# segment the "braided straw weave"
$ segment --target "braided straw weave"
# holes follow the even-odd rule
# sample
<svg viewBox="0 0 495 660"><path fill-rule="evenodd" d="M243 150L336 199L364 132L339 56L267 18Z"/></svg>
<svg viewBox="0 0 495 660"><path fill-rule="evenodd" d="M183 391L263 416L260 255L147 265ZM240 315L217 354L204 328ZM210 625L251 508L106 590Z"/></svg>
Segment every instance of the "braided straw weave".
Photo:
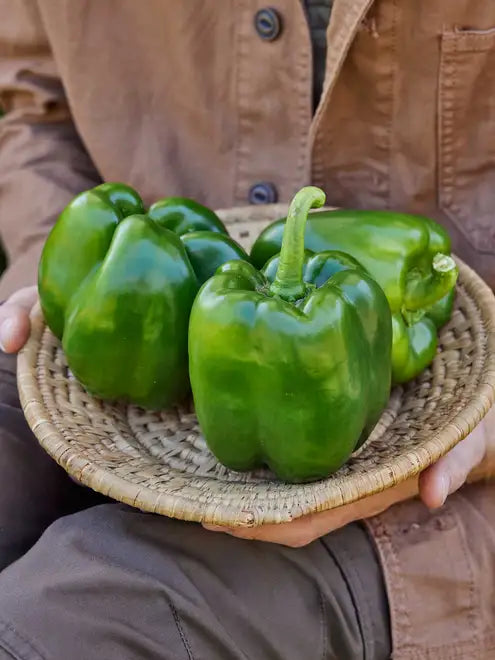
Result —
<svg viewBox="0 0 495 660"><path fill-rule="evenodd" d="M240 474L228 470L219 464L208 450L202 437L192 407L153 413L130 406L106 403L90 397L69 373L60 345L44 325L39 309L33 313L32 336L18 360L18 383L22 405L28 422L42 446L75 479L99 492L143 510L187 520L239 526L289 521L302 515L339 506L390 487L416 474L448 451L477 425L495 400L495 299L490 289L471 269L458 260L460 271L455 310L451 322L441 331L439 351L434 363L417 380L393 391L388 406L367 442L338 473L323 481L302 485L291 485L278 481L267 470ZM235 238L247 247L265 224L285 214L287 207L280 205L239 208L219 212Z"/></svg>

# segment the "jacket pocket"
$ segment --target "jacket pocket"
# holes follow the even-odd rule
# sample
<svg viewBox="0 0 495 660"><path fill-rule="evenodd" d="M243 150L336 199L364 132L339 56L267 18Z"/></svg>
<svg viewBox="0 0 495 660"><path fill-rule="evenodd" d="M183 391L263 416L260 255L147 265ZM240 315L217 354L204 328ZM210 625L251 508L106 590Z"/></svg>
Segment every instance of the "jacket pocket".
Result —
<svg viewBox="0 0 495 660"><path fill-rule="evenodd" d="M439 91L438 134L439 144L439 206L457 227L467 240L479 253L495 254L495 28L480 30L459 28L442 34Z"/></svg>

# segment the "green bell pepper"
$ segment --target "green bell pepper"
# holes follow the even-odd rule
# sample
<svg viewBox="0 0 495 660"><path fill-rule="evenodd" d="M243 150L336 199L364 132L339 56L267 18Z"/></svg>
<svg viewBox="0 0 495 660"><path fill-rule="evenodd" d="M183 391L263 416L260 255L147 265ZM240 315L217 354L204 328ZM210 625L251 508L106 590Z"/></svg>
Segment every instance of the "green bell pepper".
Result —
<svg viewBox="0 0 495 660"><path fill-rule="evenodd" d="M391 382L391 314L384 292L355 259L344 254L330 251L309 255L304 251L304 228L309 208L323 206L325 195L319 188L307 187L299 191L292 202L283 238L280 262L275 271L262 273L243 260L225 263L202 287L193 305L189 329L189 369L196 414L208 446L221 463L232 469L244 471L266 464L284 481L301 482L323 478L339 468L373 428L388 400Z"/></svg>
<svg viewBox="0 0 495 660"><path fill-rule="evenodd" d="M354 256L367 270L383 289L391 307L393 323L392 373L393 383L404 383L415 377L429 365L436 354L438 328L450 318L458 269L450 254L451 249L449 236L443 228L429 218L385 211L345 210L312 212L308 218L305 234L305 246L309 251L340 250ZM268 226L258 237L251 250L251 261L259 269L280 250L285 222L283 218Z"/></svg>
<svg viewBox="0 0 495 660"><path fill-rule="evenodd" d="M189 391L187 349L187 334L190 309L199 287L222 263L235 259L248 259L245 251L227 235L223 225L213 212L190 200L176 198L157 202L146 212L138 192L123 184L106 183L80 194L64 209L45 243L39 266L38 286L41 306L48 327L60 339L71 371L89 392L104 399L128 401L147 408L158 409L179 402ZM172 221L175 208L175 219L180 214L180 222Z"/></svg>
<svg viewBox="0 0 495 660"><path fill-rule="evenodd" d="M169 197L157 201L150 208L148 214L155 221L181 236L188 233L205 230L224 234L228 233L226 227L217 215L210 209L193 200L180 197Z"/></svg>

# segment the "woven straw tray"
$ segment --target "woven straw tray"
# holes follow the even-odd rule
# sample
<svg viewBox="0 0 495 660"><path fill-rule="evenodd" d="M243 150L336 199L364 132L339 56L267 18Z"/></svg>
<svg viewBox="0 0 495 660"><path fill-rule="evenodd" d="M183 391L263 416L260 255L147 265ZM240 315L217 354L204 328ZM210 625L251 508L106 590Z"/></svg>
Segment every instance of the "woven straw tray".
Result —
<svg viewBox="0 0 495 660"><path fill-rule="evenodd" d="M18 358L18 384L22 406L29 424L44 449L76 480L99 492L140 509L186 520L240 526L289 521L302 515L339 506L393 486L418 473L443 455L470 432L487 412L495 398L495 300L490 288L469 268L458 259L460 271L454 314L449 324L441 330L438 353L433 364L415 381L393 390L388 406L367 442L336 474L323 481L302 485L291 485L278 481L267 471L240 474L228 470L219 464L208 450L202 437L192 407L153 413L135 407L103 402L88 395L69 373L60 344L45 327L39 308L33 312L31 338ZM234 237L247 248L265 224L287 213L287 206L274 205L267 207L238 208L219 212Z"/></svg>

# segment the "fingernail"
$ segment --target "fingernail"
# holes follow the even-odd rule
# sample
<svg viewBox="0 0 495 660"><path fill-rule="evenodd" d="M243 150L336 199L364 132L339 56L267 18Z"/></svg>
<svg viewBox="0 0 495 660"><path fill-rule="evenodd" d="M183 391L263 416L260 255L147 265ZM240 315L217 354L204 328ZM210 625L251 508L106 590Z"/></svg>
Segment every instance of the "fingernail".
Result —
<svg viewBox="0 0 495 660"><path fill-rule="evenodd" d="M439 489L439 494L441 502L440 506L443 506L449 494L450 488L450 482L447 476L443 475L441 479Z"/></svg>
<svg viewBox="0 0 495 660"><path fill-rule="evenodd" d="M3 352L7 352L6 350L6 346L11 340L13 332L15 326L15 322L12 318L8 318L1 324L0 329L0 348Z"/></svg>

